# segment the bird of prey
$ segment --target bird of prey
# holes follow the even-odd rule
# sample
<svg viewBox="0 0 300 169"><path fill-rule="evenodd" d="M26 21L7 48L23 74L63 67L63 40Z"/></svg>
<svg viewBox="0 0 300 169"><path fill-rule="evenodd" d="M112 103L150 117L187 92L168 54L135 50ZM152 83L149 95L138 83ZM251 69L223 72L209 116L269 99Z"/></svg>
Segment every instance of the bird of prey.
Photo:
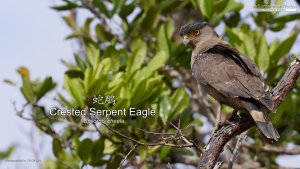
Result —
<svg viewBox="0 0 300 169"><path fill-rule="evenodd" d="M188 24L181 27L180 34L183 38L183 43L193 49L192 53L191 64L192 73L198 84L209 94L222 104L225 104L233 108L238 111L249 113L255 122L260 132L269 140L276 141L279 139L279 135L277 131L273 126L271 122L268 118L268 112L274 111L274 105L269 91L258 68L250 58L244 55L236 49L229 45L226 41L222 40L209 24L205 22L195 22L197 23Z"/></svg>

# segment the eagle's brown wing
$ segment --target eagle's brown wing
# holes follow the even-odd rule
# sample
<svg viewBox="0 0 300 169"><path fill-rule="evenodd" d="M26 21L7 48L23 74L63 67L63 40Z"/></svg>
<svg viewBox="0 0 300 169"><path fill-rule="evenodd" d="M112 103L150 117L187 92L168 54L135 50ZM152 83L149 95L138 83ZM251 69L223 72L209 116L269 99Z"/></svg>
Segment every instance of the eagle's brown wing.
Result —
<svg viewBox="0 0 300 169"><path fill-rule="evenodd" d="M229 57L224 56L218 53L203 53L196 56L199 58L195 58L192 69L193 74L199 82L205 85L210 85L225 96L232 98L238 97L247 98L253 98L259 100L265 96L265 85L263 81L258 77L250 74L244 71L242 67L237 64L234 60Z"/></svg>
<svg viewBox="0 0 300 169"><path fill-rule="evenodd" d="M218 100L220 100L232 106L237 109L241 107L241 106L249 112L255 121L260 130L267 138L277 140L279 137L278 133L267 117L267 111L272 110L272 102L270 97L270 93L266 90L266 86L255 64L250 60L244 60L240 55L235 55L229 51L225 52L217 48L210 49L203 53L199 53L194 59L194 63L192 65L192 72L197 81L205 86L205 85L221 94L223 98L213 92L208 92ZM236 105L235 101L239 97L241 105Z"/></svg>
<svg viewBox="0 0 300 169"><path fill-rule="evenodd" d="M208 56L204 55L213 55L216 59L209 57L208 60L203 60L202 64L204 64L207 66L211 65L211 66L220 64L224 66L222 66L217 68L203 71L213 71L208 74L214 73L218 73L220 78L221 77L225 79L218 79L221 80L221 83L214 82L217 88L224 91L222 93L235 97L252 98L258 101L266 107L269 111L273 111L274 106L270 94L258 68L254 62L248 57L241 54L234 48L226 44L220 43L214 45L198 54L195 59L195 62L200 59ZM226 85L222 84L224 80L227 81ZM221 70L226 67L227 71ZM215 57L219 55L222 57ZM234 88L230 87L231 84Z"/></svg>

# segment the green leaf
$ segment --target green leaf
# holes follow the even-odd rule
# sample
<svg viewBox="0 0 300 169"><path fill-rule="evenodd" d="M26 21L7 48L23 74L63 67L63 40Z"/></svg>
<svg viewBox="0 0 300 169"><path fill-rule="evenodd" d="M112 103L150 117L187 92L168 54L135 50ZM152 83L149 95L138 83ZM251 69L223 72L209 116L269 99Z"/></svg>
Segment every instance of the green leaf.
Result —
<svg viewBox="0 0 300 169"><path fill-rule="evenodd" d="M223 0L218 2L216 1L215 7L217 8L213 10L219 12L214 13L210 20L210 24L213 26L215 26L219 24L221 20L228 12L232 12L236 11L237 12L243 8L244 7L243 3L236 2L235 0Z"/></svg>
<svg viewBox="0 0 300 169"><path fill-rule="evenodd" d="M284 15L280 16L274 19L273 22L278 22L285 23L298 19L300 19L300 14L298 13L294 13L296 14L292 14Z"/></svg>
<svg viewBox="0 0 300 169"><path fill-rule="evenodd" d="M4 79L3 82L7 84L12 86L16 86L17 84L17 83L9 79Z"/></svg>
<svg viewBox="0 0 300 169"><path fill-rule="evenodd" d="M245 31L244 38L244 44L243 44L246 51L246 53L245 54L251 58L253 60L255 59L256 53L256 48L254 39L255 37L254 38L254 33L251 31L247 31L247 34Z"/></svg>
<svg viewBox="0 0 300 169"><path fill-rule="evenodd" d="M157 146L155 146L148 148L147 157L148 158L153 155L155 154L153 153L155 153L159 150L161 146L159 145Z"/></svg>
<svg viewBox="0 0 300 169"><path fill-rule="evenodd" d="M118 156L111 156L109 162L106 167L108 169L116 169L120 166L119 165L121 162L123 158L123 157L116 155ZM120 150L116 152L122 151Z"/></svg>
<svg viewBox="0 0 300 169"><path fill-rule="evenodd" d="M146 87L147 81L149 79L144 79L140 81L137 82L139 83L135 83L132 91L132 95L131 104L134 106L142 102L145 98L146 93L144 93L148 91L146 91Z"/></svg>
<svg viewBox="0 0 300 169"><path fill-rule="evenodd" d="M121 99L117 100L116 104L111 108L115 110L121 109L128 108L130 108L128 107L132 104L130 104L130 100L126 98L119 98Z"/></svg>
<svg viewBox="0 0 300 169"><path fill-rule="evenodd" d="M119 147L119 146L113 143L107 139L104 140L104 146L105 144L103 154L111 154L115 152L116 150L117 152L117 148L115 147Z"/></svg>
<svg viewBox="0 0 300 169"><path fill-rule="evenodd" d="M165 31L166 37L168 41L168 43L170 43L170 39L172 38L175 28L174 29L174 24L172 20L167 21L164 25L165 29L164 27Z"/></svg>
<svg viewBox="0 0 300 169"><path fill-rule="evenodd" d="M158 87L162 85L161 80L161 76L156 76L155 74L153 78L153 76L150 78L146 77L142 77L141 80L134 80L134 85L144 85L142 86L136 86L134 87L138 89L133 96L132 94L132 102L137 104L140 103L147 102L147 100L147 99L151 99L149 101L158 98L163 94L161 92L158 97L154 97L155 94L157 96L157 93L160 88L161 87ZM137 95L140 99L138 100L134 100L134 96L135 98ZM143 93L138 93L138 91L142 92Z"/></svg>
<svg viewBox="0 0 300 169"><path fill-rule="evenodd" d="M163 51L159 51L150 61L147 66L148 67L150 71L154 71L163 66L167 61L169 57L167 54L167 52Z"/></svg>
<svg viewBox="0 0 300 169"><path fill-rule="evenodd" d="M136 83L140 83L141 80L142 82L142 80L150 78L153 74L155 72L150 71L148 67L146 67L142 68L143 69L137 71L134 76L133 78L133 82L134 84Z"/></svg>
<svg viewBox="0 0 300 169"><path fill-rule="evenodd" d="M104 163L104 160L103 162L102 158L104 147L104 139L98 139L98 140L94 142L92 149L91 157L91 161L90 164L92 164L94 166L98 166Z"/></svg>
<svg viewBox="0 0 300 169"><path fill-rule="evenodd" d="M141 24L141 28L142 27L144 31L147 31L151 30L156 27L159 20L160 12L159 14L159 9L156 7L152 7L147 11L146 15Z"/></svg>
<svg viewBox="0 0 300 169"><path fill-rule="evenodd" d="M232 30L231 28L227 27L226 28L226 35L228 36L230 44L236 47L237 46L241 44L242 42L242 41L238 35L233 31Z"/></svg>
<svg viewBox="0 0 300 169"><path fill-rule="evenodd" d="M59 6L52 6L51 8L56 10L59 11L71 10L76 8L79 6L77 4L70 1L64 1L68 3L67 4Z"/></svg>
<svg viewBox="0 0 300 169"><path fill-rule="evenodd" d="M59 159L60 159L62 158L63 150L60 140L58 138L54 138L52 142L52 151L55 157Z"/></svg>
<svg viewBox="0 0 300 169"><path fill-rule="evenodd" d="M145 146L139 146L137 149L139 156L141 159L142 160L146 160L148 152L148 148Z"/></svg>
<svg viewBox="0 0 300 169"><path fill-rule="evenodd" d="M33 103L34 101L34 93L32 88L32 84L30 82L29 77L23 76L22 77L23 84L22 87L20 89L23 95L28 102Z"/></svg>
<svg viewBox="0 0 300 169"><path fill-rule="evenodd" d="M228 0L217 0L219 1L215 1L214 4L214 10L217 11L223 11L224 10L224 6L225 8L229 2Z"/></svg>
<svg viewBox="0 0 300 169"><path fill-rule="evenodd" d="M269 50L268 52L267 40L266 42L265 36L261 36L260 42L258 47L257 62L259 67L262 71L266 71L268 69L270 61Z"/></svg>
<svg viewBox="0 0 300 169"><path fill-rule="evenodd" d="M158 51L164 51L168 52L169 55L170 49L168 35L169 32L168 31L166 28L167 28L166 23L162 25L158 28L157 41L157 47Z"/></svg>
<svg viewBox="0 0 300 169"><path fill-rule="evenodd" d="M111 46L108 46L105 50L103 54L104 58L108 58L109 57L111 59L112 63L112 71L117 72L119 70L120 66L123 66L120 64L124 64L122 63L121 63L123 58L126 57L127 53L126 51L122 50L116 50L115 47ZM125 64L126 66L126 63Z"/></svg>
<svg viewBox="0 0 300 169"><path fill-rule="evenodd" d="M114 36L109 32L107 31L106 30L104 26L105 25L99 24L97 24L95 28L96 37L101 41L103 42L110 41L112 40Z"/></svg>
<svg viewBox="0 0 300 169"><path fill-rule="evenodd" d="M76 107L77 104L75 105L71 102L66 99L62 94L58 92L59 101L68 107Z"/></svg>
<svg viewBox="0 0 300 169"><path fill-rule="evenodd" d="M65 73L65 75L66 75L70 78L78 78L83 79L84 77L84 75L82 71L74 69L70 69L69 71L68 69Z"/></svg>
<svg viewBox="0 0 300 169"><path fill-rule="evenodd" d="M165 146L161 148L160 157L159 155L160 160L164 160L165 158L169 153L171 151L171 147L169 147Z"/></svg>
<svg viewBox="0 0 300 169"><path fill-rule="evenodd" d="M143 40L139 39L135 39L131 44L131 49L133 52L131 56L129 58L126 69L131 73L135 71L141 67L144 62L145 56L146 58L147 50L147 46L145 42Z"/></svg>
<svg viewBox="0 0 300 169"><path fill-rule="evenodd" d="M76 64L81 70L85 70L87 66L86 62L77 54L74 54L74 59L75 57Z"/></svg>
<svg viewBox="0 0 300 169"><path fill-rule="evenodd" d="M240 13L238 12L234 12L230 14L228 18L225 19L227 20L224 20L227 27L234 28L232 27L237 27L239 23L240 19L241 21Z"/></svg>
<svg viewBox="0 0 300 169"><path fill-rule="evenodd" d="M275 5L277 6L281 6L283 4L284 0L275 0Z"/></svg>
<svg viewBox="0 0 300 169"><path fill-rule="evenodd" d="M77 102L80 107L84 107L84 100L83 102L84 98L83 90L81 84L81 83L78 78L73 79L69 78L66 74L64 78L64 83L65 87L68 92Z"/></svg>
<svg viewBox="0 0 300 169"><path fill-rule="evenodd" d="M168 116L168 119L170 119L175 116L180 114L188 107L189 103L189 96L183 87L179 88L178 88L171 97L172 103L173 103L172 110Z"/></svg>
<svg viewBox="0 0 300 169"><path fill-rule="evenodd" d="M89 37L90 35L90 25L94 19L94 18L91 17L86 19L83 27L83 31L85 34L85 35Z"/></svg>
<svg viewBox="0 0 300 169"><path fill-rule="evenodd" d="M91 84L94 78L93 75L93 69L90 67L86 69L84 73L84 85L85 89L84 87L86 93L88 93L90 84Z"/></svg>
<svg viewBox="0 0 300 169"><path fill-rule="evenodd" d="M194 154L194 152L192 150L188 149L174 149L174 153L176 154L180 154L186 156L193 156Z"/></svg>
<svg viewBox="0 0 300 169"><path fill-rule="evenodd" d="M109 17L111 18L112 16L120 11L122 6L124 5L125 1L126 0L120 0L116 1L116 3L114 5L114 7L110 13Z"/></svg>
<svg viewBox="0 0 300 169"><path fill-rule="evenodd" d="M38 90L36 96L36 101L40 100L40 98L42 98L45 94L53 89L56 85L52 80L52 77L47 77L43 82L41 86Z"/></svg>
<svg viewBox="0 0 300 169"><path fill-rule="evenodd" d="M100 53L99 49L97 49L94 45L90 44L87 46L86 53L86 57L87 57L90 64L94 67L95 67L99 64L100 60Z"/></svg>
<svg viewBox="0 0 300 169"><path fill-rule="evenodd" d="M208 19L210 19L211 15L212 17L213 9L213 2L215 1L209 0L199 0L197 1L201 11L204 16Z"/></svg>
<svg viewBox="0 0 300 169"><path fill-rule="evenodd" d="M159 114L161 119L164 125L165 123L166 125L166 123L168 119L168 115L171 113L172 107L171 99L167 96L163 96L160 100L159 105Z"/></svg>
<svg viewBox="0 0 300 169"><path fill-rule="evenodd" d="M71 12L70 13L68 16L64 16L62 17L64 21L65 21L68 26L74 30L77 28L75 15Z"/></svg>
<svg viewBox="0 0 300 169"><path fill-rule="evenodd" d="M161 11L162 15L163 14L173 13L175 11L182 10L186 5L190 3L191 2L189 1L185 1L175 0L173 1L159 1L159 4L157 5ZM191 3L194 3L193 0ZM198 6L196 5L195 5L196 7Z"/></svg>
<svg viewBox="0 0 300 169"><path fill-rule="evenodd" d="M92 76L94 79L99 78L105 78L109 72L110 70L111 72L112 63L112 59L110 58L106 58L104 59L99 63L101 64L97 64L94 68L93 74Z"/></svg>
<svg viewBox="0 0 300 169"><path fill-rule="evenodd" d="M133 11L135 9L135 5L131 4L127 5L123 5L119 13L119 15L123 20L127 21L128 14L129 16Z"/></svg>
<svg viewBox="0 0 300 169"><path fill-rule="evenodd" d="M222 12L223 14L227 14L225 13L232 11L237 11L241 10L244 6L243 3L237 2L234 0L229 0L226 6Z"/></svg>
<svg viewBox="0 0 300 169"><path fill-rule="evenodd" d="M94 80L90 83L88 84L87 89L87 95L97 95L102 93L106 93L108 88L108 84L106 80L104 79L96 79Z"/></svg>
<svg viewBox="0 0 300 169"><path fill-rule="evenodd" d="M98 0L93 0L93 4L98 8L99 12L103 14L108 17L110 14L103 2L104 1Z"/></svg>
<svg viewBox="0 0 300 169"><path fill-rule="evenodd" d="M269 29L275 32L281 31L281 30L285 28L285 23L279 23L281 22L277 23L271 24Z"/></svg>
<svg viewBox="0 0 300 169"><path fill-rule="evenodd" d="M13 146L11 146L6 150L2 152L0 152L0 160L6 159L10 157L15 148L14 144Z"/></svg>
<svg viewBox="0 0 300 169"><path fill-rule="evenodd" d="M79 157L83 162L88 163L90 162L92 154L93 148L93 141L91 139L87 138L85 139L81 142L79 144L77 149L77 153Z"/></svg>
<svg viewBox="0 0 300 169"><path fill-rule="evenodd" d="M21 90L27 101L31 102L32 101L33 103L34 96L32 88L32 85L30 81L30 75L29 70L25 67L22 66L18 68L17 71L21 76L23 84L23 87L22 85Z"/></svg>
<svg viewBox="0 0 300 169"><path fill-rule="evenodd" d="M284 55L288 54L288 53L292 47L297 37L297 34L293 32L288 38L283 41L278 45L275 46L277 46L275 50L273 50L272 54L271 52L271 57L272 63L277 63L279 59L283 57Z"/></svg>
<svg viewBox="0 0 300 169"><path fill-rule="evenodd" d="M22 77L26 77L30 78L30 74L29 70L25 67L24 66L20 66L17 70L17 71Z"/></svg>
<svg viewBox="0 0 300 169"><path fill-rule="evenodd" d="M64 5L60 6L52 6L51 8L56 10L61 11L69 10L77 8L77 5Z"/></svg>

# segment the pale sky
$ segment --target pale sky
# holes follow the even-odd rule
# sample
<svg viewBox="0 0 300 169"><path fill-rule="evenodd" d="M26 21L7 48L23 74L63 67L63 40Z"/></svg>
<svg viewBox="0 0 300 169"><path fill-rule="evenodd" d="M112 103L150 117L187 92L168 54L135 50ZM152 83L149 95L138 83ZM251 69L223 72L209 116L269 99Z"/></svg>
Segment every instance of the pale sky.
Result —
<svg viewBox="0 0 300 169"><path fill-rule="evenodd" d="M17 82L18 86L22 83L20 78L16 72L16 68L20 66L25 66L29 68L33 79L39 77L43 78L48 75L54 77L54 81L60 81L60 89L63 81L63 74L65 67L58 61L61 59L72 60L72 51L70 42L63 39L71 31L65 26L58 13L50 9L51 1L43 0L32 0L28 1L16 0L10 0L8 1L1 1L0 10L0 55L1 61L0 72L0 102L1 107L0 130L1 137L0 142L0 151L5 149L12 144L18 144L19 148L12 158L15 159L36 159L31 150L33 148L39 151L39 156L51 155L51 148L48 136L43 136L33 127L32 123L21 119L16 116L11 102L16 101L20 109L21 103L25 102L18 88L13 87L3 83L3 79L10 79ZM34 168L35 163L24 163L16 164L0 163L0 168L4 167L11 168ZM49 96L46 101L51 99ZM32 137L28 137L31 133Z"/></svg>
<svg viewBox="0 0 300 169"><path fill-rule="evenodd" d="M0 72L0 101L1 105L0 132L1 137L0 142L0 151L5 150L10 144L18 144L19 148L15 154L11 157L14 159L35 159L34 154L30 153L32 148L38 151L40 156L44 157L51 154L51 147L49 141L50 137L42 135L33 127L32 123L21 119L16 116L12 105L12 101L16 101L19 108L24 101L18 89L9 85L2 83L3 79L10 79L14 81L20 86L21 80L15 70L20 66L25 66L29 68L33 79L39 77L43 78L48 75L53 77L55 81L60 83L58 88L61 89L65 67L60 63L59 59L64 59L69 61L73 61L73 51L71 43L63 39L70 31L61 19L58 13L49 8L51 1L45 0L29 0L29 1L15 0L1 1L0 10L0 57L1 61ZM293 167L300 167L297 161L300 161L300 157L296 158L287 157L289 158L279 158L278 162L282 165ZM0 168L19 168L17 164L0 163ZM22 163L22 168L34 168L35 163ZM275 34L274 37L287 36L288 29L280 33ZM52 101L49 95L44 101ZM294 45L293 50L297 51ZM249 9L249 5L245 7Z"/></svg>

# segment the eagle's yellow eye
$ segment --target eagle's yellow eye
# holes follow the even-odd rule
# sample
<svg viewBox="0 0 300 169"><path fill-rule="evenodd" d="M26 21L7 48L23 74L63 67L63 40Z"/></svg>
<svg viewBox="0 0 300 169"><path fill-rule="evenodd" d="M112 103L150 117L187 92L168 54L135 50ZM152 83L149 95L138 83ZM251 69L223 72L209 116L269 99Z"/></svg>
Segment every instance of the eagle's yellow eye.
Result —
<svg viewBox="0 0 300 169"><path fill-rule="evenodd" d="M199 35L200 34L200 30L194 30L193 34L194 32L194 35Z"/></svg>

